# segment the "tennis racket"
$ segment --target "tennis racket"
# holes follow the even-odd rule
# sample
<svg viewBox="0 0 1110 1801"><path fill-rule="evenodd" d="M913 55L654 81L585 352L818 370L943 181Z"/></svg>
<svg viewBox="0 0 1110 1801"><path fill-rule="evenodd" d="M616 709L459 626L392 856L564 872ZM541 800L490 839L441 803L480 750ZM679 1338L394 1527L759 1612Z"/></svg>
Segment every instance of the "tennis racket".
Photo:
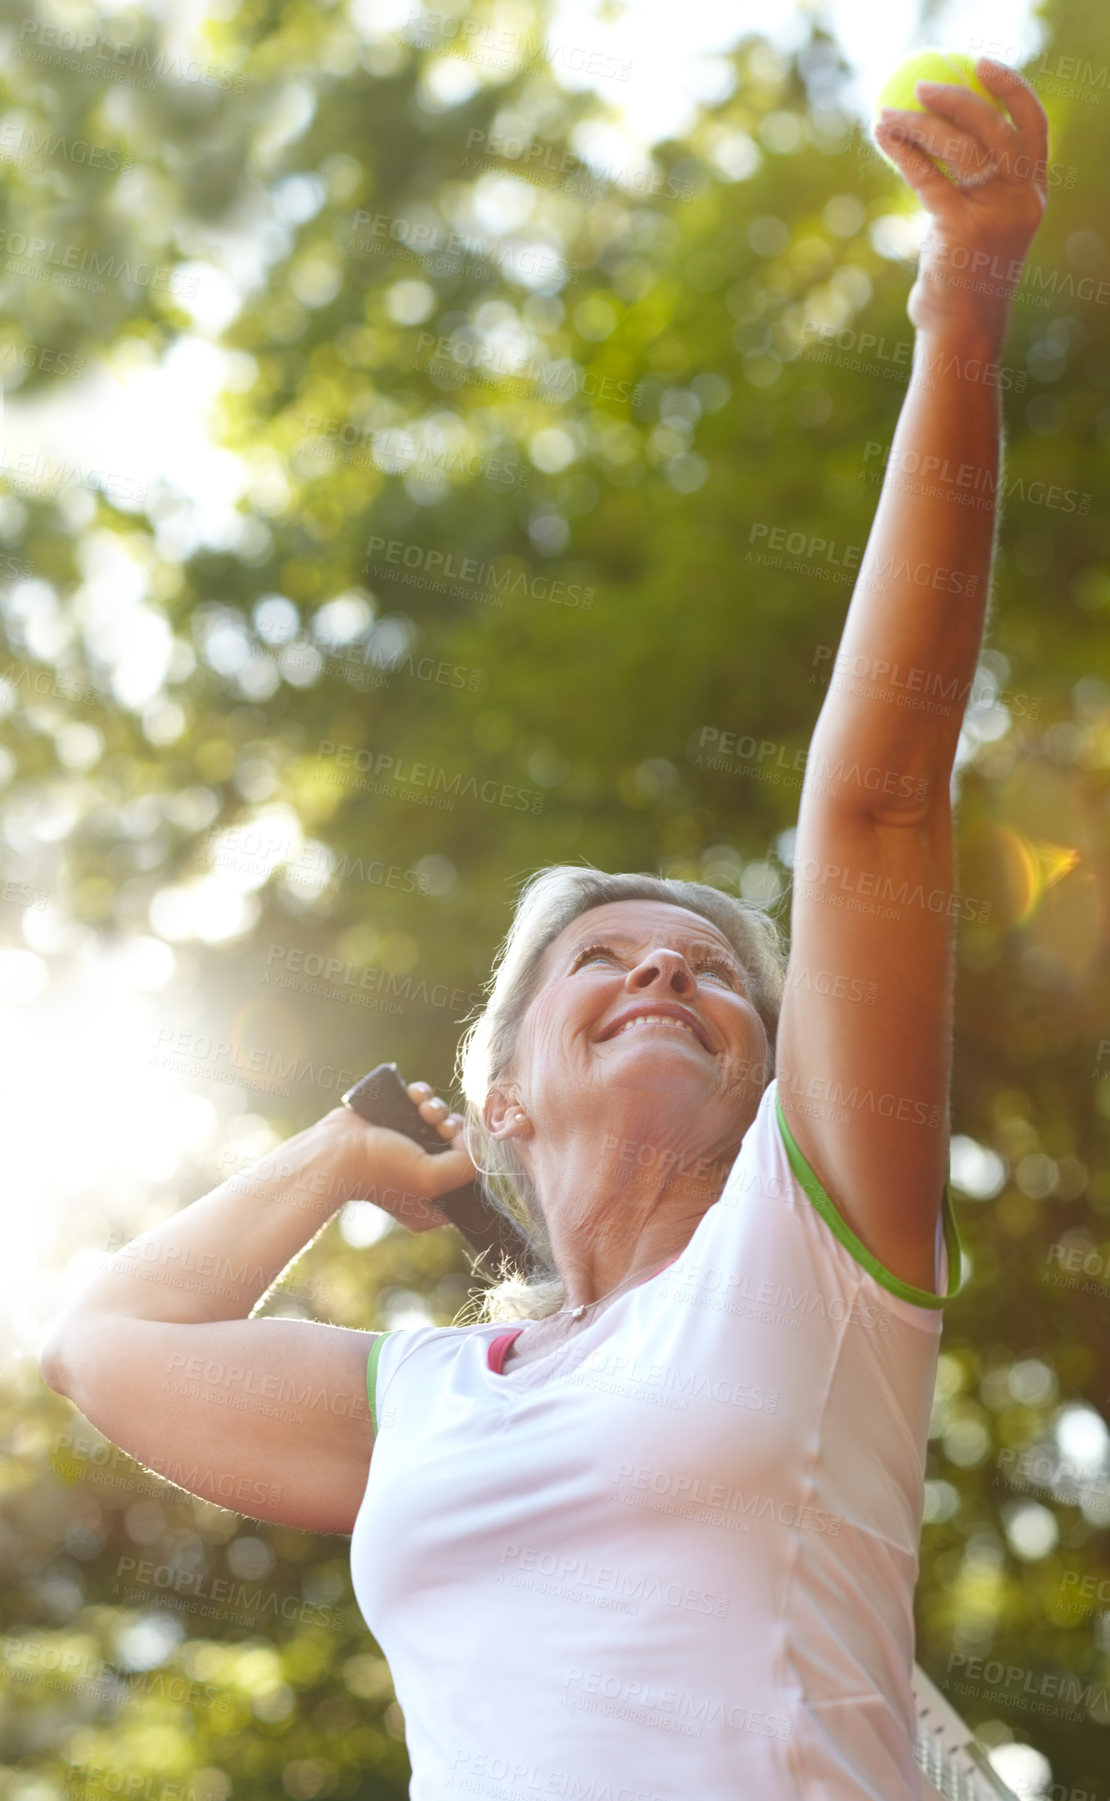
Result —
<svg viewBox="0 0 1110 1801"><path fill-rule="evenodd" d="M914 1757L922 1776L922 1801L1021 1801L990 1766L987 1749L917 1664L912 1677L917 1716ZM370 1123L391 1128L415 1140L430 1154L442 1153L451 1147L423 1117L409 1095L396 1063L382 1063L343 1095L341 1100ZM515 1223L500 1211L477 1179L439 1198L436 1203L479 1252L493 1254L494 1264L502 1250L525 1272L531 1260L528 1242Z"/></svg>
<svg viewBox="0 0 1110 1801"><path fill-rule="evenodd" d="M917 1731L913 1754L923 1777L922 1796L925 1801L1021 1801L991 1766L987 1749L924 1672L915 1663L912 1680L917 1711Z"/></svg>

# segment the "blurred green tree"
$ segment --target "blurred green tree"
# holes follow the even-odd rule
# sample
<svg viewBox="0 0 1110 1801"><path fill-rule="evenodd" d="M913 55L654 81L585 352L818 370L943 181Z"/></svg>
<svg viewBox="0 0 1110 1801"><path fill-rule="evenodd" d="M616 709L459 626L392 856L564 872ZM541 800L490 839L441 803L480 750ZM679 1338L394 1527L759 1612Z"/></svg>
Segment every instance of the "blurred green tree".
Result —
<svg viewBox="0 0 1110 1801"><path fill-rule="evenodd" d="M366 9L243 6L208 23L206 56L180 59L143 14L86 15L89 43L9 3L0 12L9 49L1 361L9 408L0 512L6 839L15 883L46 904L4 908L7 942L40 949L62 985L89 952L162 939L178 958L158 1024L235 1046L228 1066L198 1082L211 1097L271 1058L315 1073L269 1095L240 1080L240 1115L146 1192L128 1233L212 1187L229 1144L255 1156L335 1103L340 1080L388 1057L443 1089L523 873L562 860L704 878L786 913L801 762L825 689L908 370L915 204L868 144L846 104L844 60L820 28L789 58L754 36L732 52L733 90L641 171L587 159L605 108L558 85L537 10L509 43L492 6L373 28ZM1014 310L1004 369L1008 443L994 615L957 769L961 882L985 915L962 928L953 1109L955 1186L974 1280L948 1313L931 1445L917 1655L944 1687L976 1656L1028 1673L1020 1693L985 1681L956 1705L989 1738L1038 1744L1060 1783L1094 1791L1106 1765L1108 1459L1097 1432L1108 1398L1110 999L1106 953L1110 669L1105 652L1110 269L1097 201L1107 145L1105 14L1076 0L1053 0L1034 80L1053 120L1051 206ZM20 1419L5 1449L5 1797L110 1789L143 1797L404 1795L409 1771L388 1672L352 1606L344 1542L266 1527L158 1481L103 1441L24 1366L5 1378ZM111 427L106 386L100 452L58 466L39 451L30 406L212 341L227 353L217 417L233 517L205 524ZM472 1286L454 1235L392 1232L358 1250L358 1226L327 1231L267 1302L268 1309L370 1328L418 1310L447 1323ZM102 1215L58 1218L56 1262L104 1245ZM1032 1706L1066 1677L1081 1697L1072 1711ZM712 749L722 731L741 743L725 769Z"/></svg>

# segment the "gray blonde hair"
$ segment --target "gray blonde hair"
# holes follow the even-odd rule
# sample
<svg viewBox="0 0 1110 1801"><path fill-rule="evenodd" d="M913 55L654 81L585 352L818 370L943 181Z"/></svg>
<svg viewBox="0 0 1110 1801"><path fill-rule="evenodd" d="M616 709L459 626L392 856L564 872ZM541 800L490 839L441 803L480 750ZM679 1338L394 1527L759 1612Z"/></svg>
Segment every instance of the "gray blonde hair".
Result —
<svg viewBox="0 0 1110 1801"><path fill-rule="evenodd" d="M465 1030L458 1049L456 1074L463 1093L467 1145L494 1204L522 1231L530 1247L530 1268L517 1271L503 1262L498 1279L478 1297L479 1317L487 1322L547 1317L565 1303L564 1289L553 1259L542 1208L529 1172L511 1140L495 1140L484 1127L483 1108L488 1090L512 1069L521 1023L539 988L540 964L549 945L577 916L606 903L645 899L684 907L715 924L736 952L750 982L750 997L765 1027L769 1046L766 1081L773 1076L775 1038L785 976L785 957L778 922L761 908L702 883L643 873L606 873L587 864L544 867L527 879L520 893L512 923L496 955L483 1010Z"/></svg>

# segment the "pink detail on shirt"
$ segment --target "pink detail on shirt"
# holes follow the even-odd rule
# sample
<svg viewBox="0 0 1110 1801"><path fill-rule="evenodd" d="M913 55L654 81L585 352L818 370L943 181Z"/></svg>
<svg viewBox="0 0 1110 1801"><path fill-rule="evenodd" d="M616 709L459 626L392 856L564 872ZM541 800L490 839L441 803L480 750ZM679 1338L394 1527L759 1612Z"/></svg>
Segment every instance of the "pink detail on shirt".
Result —
<svg viewBox="0 0 1110 1801"><path fill-rule="evenodd" d="M492 1340L487 1349L487 1366L493 1373L504 1374L504 1360L511 1345L525 1328L521 1327L509 1331ZM678 1260L678 1255L653 1274L658 1274ZM644 1281L654 1279L647 1276Z"/></svg>

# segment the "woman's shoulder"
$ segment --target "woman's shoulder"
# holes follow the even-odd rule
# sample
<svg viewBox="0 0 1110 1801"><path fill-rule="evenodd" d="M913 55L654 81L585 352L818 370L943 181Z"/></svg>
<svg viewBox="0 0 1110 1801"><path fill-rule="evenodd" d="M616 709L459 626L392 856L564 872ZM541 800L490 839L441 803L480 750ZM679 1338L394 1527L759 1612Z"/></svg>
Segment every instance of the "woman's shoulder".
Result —
<svg viewBox="0 0 1110 1801"><path fill-rule="evenodd" d="M451 1341L472 1336L492 1335L512 1329L516 1325L531 1322L511 1321L459 1321L446 1325L413 1321L383 1328L383 1333L395 1337L399 1343L413 1343L426 1340L445 1344Z"/></svg>
<svg viewBox="0 0 1110 1801"><path fill-rule="evenodd" d="M437 1352L445 1356L455 1354L472 1340L477 1339L489 1343L523 1325L532 1325L532 1321L472 1321L445 1325L420 1323L400 1324L385 1329L383 1336L389 1339L390 1362L394 1363L416 1349Z"/></svg>

